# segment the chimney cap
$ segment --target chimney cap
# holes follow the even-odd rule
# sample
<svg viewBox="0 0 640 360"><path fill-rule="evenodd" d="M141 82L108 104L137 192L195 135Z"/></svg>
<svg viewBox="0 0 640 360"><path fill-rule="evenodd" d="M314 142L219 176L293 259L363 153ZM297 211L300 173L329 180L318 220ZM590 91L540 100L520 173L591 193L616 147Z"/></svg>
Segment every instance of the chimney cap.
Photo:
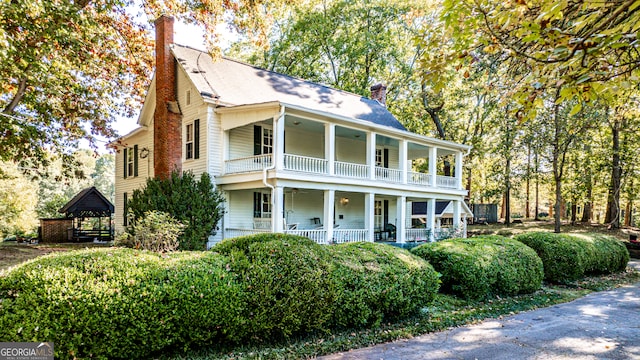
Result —
<svg viewBox="0 0 640 360"><path fill-rule="evenodd" d="M382 89L385 90L387 89L387 86L385 84L381 83L378 83L371 86L370 89L371 90L373 91Z"/></svg>

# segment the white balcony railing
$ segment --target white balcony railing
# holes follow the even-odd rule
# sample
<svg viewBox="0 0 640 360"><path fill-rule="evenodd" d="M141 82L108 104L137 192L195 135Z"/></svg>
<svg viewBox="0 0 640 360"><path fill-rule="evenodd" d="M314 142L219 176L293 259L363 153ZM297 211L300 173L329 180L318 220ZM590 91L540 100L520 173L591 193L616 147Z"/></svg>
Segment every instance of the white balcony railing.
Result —
<svg viewBox="0 0 640 360"><path fill-rule="evenodd" d="M413 172L409 172L407 181L411 184L420 185L427 185L425 186L431 185L431 175L429 174Z"/></svg>
<svg viewBox="0 0 640 360"><path fill-rule="evenodd" d="M317 230L286 230L285 233L288 234L297 235L305 237L319 244L328 244L326 237L326 230Z"/></svg>
<svg viewBox="0 0 640 360"><path fill-rule="evenodd" d="M402 178L402 173L400 170L381 167L377 167L375 168L376 174L376 179L391 182L400 183Z"/></svg>
<svg viewBox="0 0 640 360"><path fill-rule="evenodd" d="M284 165L285 169L295 171L312 173L323 174L327 174L327 167L328 161L324 159L288 154L284 154Z"/></svg>
<svg viewBox="0 0 640 360"><path fill-rule="evenodd" d="M431 231L430 229L422 228L414 228L412 229L405 229L405 239L407 242L428 241L430 240Z"/></svg>
<svg viewBox="0 0 640 360"><path fill-rule="evenodd" d="M333 232L334 239L334 243L362 242L369 241L368 233L369 233L367 229L334 229Z"/></svg>
<svg viewBox="0 0 640 360"><path fill-rule="evenodd" d="M369 178L369 167L365 164L358 164L345 162L335 161L335 175L343 177L358 178L365 179Z"/></svg>
<svg viewBox="0 0 640 360"><path fill-rule="evenodd" d="M439 187L455 189L459 188L458 187L459 181L458 179L454 177L444 176L437 176L436 179L436 185Z"/></svg>
<svg viewBox="0 0 640 360"><path fill-rule="evenodd" d="M256 171L260 171L271 166L273 162L272 154L267 154L263 155L259 155L248 157L241 158L230 160L225 160L225 173L239 173Z"/></svg>
<svg viewBox="0 0 640 360"><path fill-rule="evenodd" d="M235 237L252 235L262 233L268 232L271 230L255 229L250 229L230 228L226 228L225 231L224 237L227 238L231 238Z"/></svg>

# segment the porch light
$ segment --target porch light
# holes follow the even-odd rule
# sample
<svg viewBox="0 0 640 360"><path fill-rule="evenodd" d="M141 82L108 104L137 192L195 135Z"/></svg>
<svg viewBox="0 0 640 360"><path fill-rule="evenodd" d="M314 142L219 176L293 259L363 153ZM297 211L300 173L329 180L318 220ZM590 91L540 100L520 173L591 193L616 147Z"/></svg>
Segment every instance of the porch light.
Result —
<svg viewBox="0 0 640 360"><path fill-rule="evenodd" d="M342 206L345 206L349 204L349 198L343 197L339 199L339 201Z"/></svg>
<svg viewBox="0 0 640 360"><path fill-rule="evenodd" d="M293 124L297 126L298 125L302 122L296 120L296 121L293 122Z"/></svg>

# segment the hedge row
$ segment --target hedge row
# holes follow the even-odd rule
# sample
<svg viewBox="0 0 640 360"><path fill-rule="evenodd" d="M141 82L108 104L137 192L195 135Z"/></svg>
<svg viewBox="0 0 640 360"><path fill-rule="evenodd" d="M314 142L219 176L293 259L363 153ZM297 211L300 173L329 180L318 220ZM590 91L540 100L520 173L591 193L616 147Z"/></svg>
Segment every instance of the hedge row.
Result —
<svg viewBox="0 0 640 360"><path fill-rule="evenodd" d="M57 358L140 358L168 348L275 339L311 331L325 331L337 327L365 326L415 312L433 298L438 288L438 275L428 263L404 250L376 244L352 244L328 247L318 245L305 238L278 234L266 234L258 236L238 238L222 242L210 252L187 252L161 256L156 254L128 249L92 249L39 258L15 268L0 278L0 340L5 341L54 341Z"/></svg>
<svg viewBox="0 0 640 360"><path fill-rule="evenodd" d="M622 242L613 237L600 234L572 235L541 232L535 232L517 235L515 239L533 248L542 260L544 267L545 280L558 283L566 283L579 279L588 274L606 274L621 271L625 269L629 260L629 254Z"/></svg>
<svg viewBox="0 0 640 360"><path fill-rule="evenodd" d="M450 239L434 243L429 243L413 248L411 252L430 262L438 272L442 273L442 290L454 293L466 298L480 299L496 295L508 295L533 292L540 288L543 277L543 268L541 260L532 249L517 241L499 236L483 236L466 239Z"/></svg>

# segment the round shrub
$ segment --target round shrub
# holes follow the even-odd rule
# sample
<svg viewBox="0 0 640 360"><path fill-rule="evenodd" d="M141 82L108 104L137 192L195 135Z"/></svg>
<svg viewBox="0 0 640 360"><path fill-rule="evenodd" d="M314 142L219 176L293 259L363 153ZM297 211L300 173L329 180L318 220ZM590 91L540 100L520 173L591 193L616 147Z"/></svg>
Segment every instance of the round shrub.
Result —
<svg viewBox="0 0 640 360"><path fill-rule="evenodd" d="M600 274L621 271L625 269L629 259L628 251L620 241L612 237L598 234L572 235L541 232L519 234L515 239L533 248L543 261L546 280L551 282L566 283L582 278L586 274Z"/></svg>
<svg viewBox="0 0 640 360"><path fill-rule="evenodd" d="M208 343L228 338L225 328L241 328L243 304L238 301L241 288L225 267L228 262L224 257L206 252L175 254L163 257L157 254L127 249L92 249L38 258L10 270L0 278L0 338L4 341L51 341L55 342L55 358L140 358L170 346L187 346L192 343Z"/></svg>
<svg viewBox="0 0 640 360"><path fill-rule="evenodd" d="M540 288L543 277L543 269L541 260L532 249L519 242L499 236L483 236L466 239L450 239L434 243L429 243L413 248L411 252L431 263L436 270L442 274L442 289L470 299L480 299L493 295L511 295L521 293L530 293Z"/></svg>
<svg viewBox="0 0 640 360"><path fill-rule="evenodd" d="M367 243L350 243L328 247L336 265L331 275L337 290L334 312L333 325L340 327L359 327L369 325L377 326L384 320L408 316L432 301L439 288L439 275L428 262L402 249L383 244Z"/></svg>
<svg viewBox="0 0 640 360"><path fill-rule="evenodd" d="M243 301L249 311L244 329L254 339L286 338L293 334L316 330L325 330L329 328L336 292L331 277L332 261L327 246L323 246L303 237L291 235L267 233L225 240L215 246L211 250L229 256L229 270L238 275L244 289Z"/></svg>

